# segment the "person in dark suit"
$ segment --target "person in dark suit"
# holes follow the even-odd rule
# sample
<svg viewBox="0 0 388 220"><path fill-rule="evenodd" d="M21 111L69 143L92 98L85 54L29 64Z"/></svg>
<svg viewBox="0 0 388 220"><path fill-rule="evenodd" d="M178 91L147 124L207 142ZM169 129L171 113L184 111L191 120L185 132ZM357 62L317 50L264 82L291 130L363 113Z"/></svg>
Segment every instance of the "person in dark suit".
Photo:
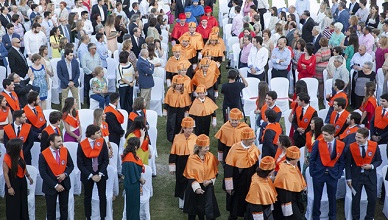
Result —
<svg viewBox="0 0 388 220"><path fill-rule="evenodd" d="M56 208L57 198L59 195L59 200L60 220L68 220L68 205L69 191L71 187L70 177L69 176L73 170L74 166L73 161L70 154L66 148L62 146L62 137L58 134L54 133L49 136L50 147L46 148L39 156L39 171L40 175L43 179L42 190L45 194L47 212L46 213L47 220L56 220Z"/></svg>
<svg viewBox="0 0 388 220"><path fill-rule="evenodd" d="M153 74L154 72L154 65L147 60L149 53L147 49L142 49L136 65L139 77L138 77L140 92L140 96L143 97L146 104L144 108L149 109L151 96L151 91L154 86Z"/></svg>
<svg viewBox="0 0 388 220"><path fill-rule="evenodd" d="M375 109L375 113L373 117L372 118L370 125L371 139L379 144L386 144L388 141L388 124L386 120L385 120L388 116L388 93L386 93L380 96L380 106Z"/></svg>
<svg viewBox="0 0 388 220"><path fill-rule="evenodd" d="M320 40L323 35L319 32L321 31L319 26L314 26L312 31L313 41L312 41L314 48L313 53L315 54L321 47L319 43Z"/></svg>
<svg viewBox="0 0 388 220"><path fill-rule="evenodd" d="M343 134L340 135L339 140L343 141L345 144L345 146L348 146L353 143L356 142L355 137L356 132L360 127L361 115L357 112L353 112L348 116L347 123L348 127L347 128L343 133Z"/></svg>
<svg viewBox="0 0 388 220"><path fill-rule="evenodd" d="M59 111L54 111L49 114L49 122L50 122L47 126L42 132L41 139L40 144L41 142L40 148L41 146L41 152L43 151L50 146L50 142L49 137L51 134L57 134L61 136L60 128L59 128L61 121L62 117L62 113Z"/></svg>
<svg viewBox="0 0 388 220"><path fill-rule="evenodd" d="M289 31L288 32L286 36L287 42L287 46L291 46L292 42L294 38L294 33L296 29L296 23L293 21L291 21L288 26Z"/></svg>
<svg viewBox="0 0 388 220"><path fill-rule="evenodd" d="M306 9L302 15L302 19L303 17L304 23L302 29L302 39L303 39L308 43L313 41L312 31L314 26L315 26L315 22L310 16L310 12L307 10Z"/></svg>
<svg viewBox="0 0 388 220"><path fill-rule="evenodd" d="M139 10L139 4L137 2L133 2L132 5L132 9L128 14L128 18L130 18L135 14L139 15L140 18L141 14Z"/></svg>
<svg viewBox="0 0 388 220"><path fill-rule="evenodd" d="M355 15L355 14L358 10L360 8L359 3L355 0L351 0L349 4L349 14L351 15Z"/></svg>
<svg viewBox="0 0 388 220"><path fill-rule="evenodd" d="M129 12L130 4L130 0L123 0L122 3L122 9L127 16L127 18L129 18L130 20L129 14L130 10Z"/></svg>
<svg viewBox="0 0 388 220"><path fill-rule="evenodd" d="M323 189L325 182L327 187L327 192L329 203L329 219L336 219L336 197L335 193L337 190L337 181L341 178L345 164L345 155L344 151L345 147L344 143L334 138L335 130L334 125L328 124L322 127L322 132L323 138L315 142L311 152L309 165L310 169L310 174L312 178L314 187L313 219L319 219L321 214L320 208Z"/></svg>
<svg viewBox="0 0 388 220"><path fill-rule="evenodd" d="M22 148L24 156L24 160L25 160L27 165L31 165L31 159L32 161L31 153L31 149L34 143L34 140L33 133L31 130L31 125L26 123L26 116L23 110L17 110L13 112L13 118L14 122L5 126L4 129L4 145L6 145L9 140L15 138L20 138L23 142L23 148Z"/></svg>
<svg viewBox="0 0 388 220"><path fill-rule="evenodd" d="M130 19L130 23L128 27L128 32L131 33L129 34L133 36L134 34L134 29L137 28L140 20L140 16L137 14L132 15L129 19Z"/></svg>
<svg viewBox="0 0 388 220"><path fill-rule="evenodd" d="M144 38L141 36L141 32L140 28L135 27L137 28L134 29L134 33L131 37L133 47L132 50L136 56L136 58L139 58L139 56L141 49L142 44L146 43L145 42Z"/></svg>
<svg viewBox="0 0 388 220"><path fill-rule="evenodd" d="M352 196L352 213L353 219L360 219L360 202L363 186L366 191L368 204L365 219L371 220L374 219L375 213L375 209L377 198L377 179L376 168L381 165L382 161L379 147L377 143L368 139L369 135L369 130L366 128L360 128L356 133L356 142L351 144L346 154L346 181L348 186L357 192Z"/></svg>
<svg viewBox="0 0 388 220"><path fill-rule="evenodd" d="M87 127L86 132L86 138L80 142L78 147L77 154L77 163L78 167L81 172L81 182L83 183L85 192L84 197L84 206L86 219L90 220L92 211L91 203L92 195L94 184L96 184L98 189L100 213L99 215L101 220L105 219L106 215L106 182L108 178L107 169L109 162L109 158L107 144L102 136L100 127L92 124Z"/></svg>
<svg viewBox="0 0 388 220"><path fill-rule="evenodd" d="M33 86L32 87L32 82L34 79L34 75L31 76L31 78L23 79L17 74L15 73L11 73L7 78L13 81L15 86L14 91L17 95L19 100L20 109L22 109L27 103L27 96L30 91L35 91L39 93L40 89L39 87Z"/></svg>
<svg viewBox="0 0 388 220"><path fill-rule="evenodd" d="M11 23L10 23L6 25L7 33L2 37L2 41L7 51L12 47L12 42L10 41L14 38L16 38L20 39L20 35L14 33L14 25Z"/></svg>
<svg viewBox="0 0 388 220"><path fill-rule="evenodd" d="M117 110L117 108L119 101L120 94L115 92L116 93L112 93L109 97L110 103L104 110L104 111L106 115L106 123L108 124L109 136L109 141L115 143L119 146L120 146L120 139L125 133L121 125L122 124L124 123L124 117L121 113L121 112Z"/></svg>
<svg viewBox="0 0 388 220"><path fill-rule="evenodd" d="M65 49L65 53L64 54L65 58L61 60L57 63L57 71L58 77L61 82L60 86L62 90L62 106L63 106L68 95L69 90L71 90L72 95L76 100L77 104L78 102L78 90L79 84L78 80L80 76L80 70L78 61L72 58L74 58L73 50L69 49ZM69 69L71 69L71 72L69 72Z"/></svg>
<svg viewBox="0 0 388 220"><path fill-rule="evenodd" d="M27 119L27 123L31 124L33 126L31 127L34 137L34 142L40 142L41 140L41 135L42 131L46 128L46 124L47 124L42 108L39 106L40 102L39 93L34 91L30 91L27 96L27 100L28 104L22 108L25 111Z"/></svg>
<svg viewBox="0 0 388 220"><path fill-rule="evenodd" d="M335 19L335 21L343 24L343 27L342 32L344 33L347 29L349 25L349 18L350 16L348 11L344 2L339 2L338 9L338 15Z"/></svg>
<svg viewBox="0 0 388 220"><path fill-rule="evenodd" d="M175 18L178 18L179 16L179 14L184 13L184 9L186 6L190 6L191 5L191 1L189 0L175 0L176 2L175 14ZM206 7L204 6L203 6L204 8Z"/></svg>
<svg viewBox="0 0 388 220"><path fill-rule="evenodd" d="M145 24L144 23L143 32L144 32L144 36L147 36L148 30L148 29L150 26L150 24L154 25L154 26L157 30L160 35L162 34L161 30L160 25L157 21L157 20L152 14L149 18L149 22Z"/></svg>
<svg viewBox="0 0 388 220"><path fill-rule="evenodd" d="M98 0L98 4L93 5L91 15L92 22L94 21L95 17L96 14L100 15L102 20L102 24L105 24L105 22L107 18L108 14L108 10L106 5L104 4L104 0ZM100 9L101 7L104 13L103 16L100 12Z"/></svg>
<svg viewBox="0 0 388 220"><path fill-rule="evenodd" d="M3 6L3 7L0 8L1 13L0 18L1 25L4 27L6 27L8 23L11 23L11 16L7 13L9 12L8 7Z"/></svg>
<svg viewBox="0 0 388 220"><path fill-rule="evenodd" d="M20 45L21 41L17 38L13 38L11 42L12 42L12 47L9 49L8 54L9 65L11 70L11 72L17 73L20 77L25 78L29 68L26 57L21 53L20 49Z"/></svg>
<svg viewBox="0 0 388 220"><path fill-rule="evenodd" d="M63 21L62 21L59 27L58 27L60 31L61 35L65 37L70 41L70 36L71 32L70 25L66 23L68 22L65 20Z"/></svg>

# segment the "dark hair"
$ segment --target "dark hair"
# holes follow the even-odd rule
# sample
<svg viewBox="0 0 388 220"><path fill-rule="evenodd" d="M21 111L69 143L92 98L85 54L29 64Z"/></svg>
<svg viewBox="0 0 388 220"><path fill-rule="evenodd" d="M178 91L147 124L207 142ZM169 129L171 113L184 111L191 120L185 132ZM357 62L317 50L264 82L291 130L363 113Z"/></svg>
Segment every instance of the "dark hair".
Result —
<svg viewBox="0 0 388 220"><path fill-rule="evenodd" d="M50 143L51 146L51 142L54 142L56 137L62 137L60 135L54 132L55 133L50 134L48 138L48 139Z"/></svg>
<svg viewBox="0 0 388 220"><path fill-rule="evenodd" d="M15 110L13 113L13 118L14 122L17 118L23 117L21 116L25 113L24 110Z"/></svg>
<svg viewBox="0 0 388 220"><path fill-rule="evenodd" d="M352 33L352 34L349 35L349 38L348 45L353 45L354 49L354 51L358 51L359 45L359 39L357 34Z"/></svg>
<svg viewBox="0 0 388 220"><path fill-rule="evenodd" d="M128 130L128 133L127 134L131 133L138 129L145 129L147 133L147 131L145 122L145 118L142 116L140 115L136 117Z"/></svg>
<svg viewBox="0 0 388 220"><path fill-rule="evenodd" d="M343 90L345 86L345 82L344 81L340 79L336 79L334 84L339 90Z"/></svg>
<svg viewBox="0 0 388 220"><path fill-rule="evenodd" d="M13 79L9 79L7 78L3 80L2 84L4 89L6 89L7 86L10 86L13 81Z"/></svg>
<svg viewBox="0 0 388 220"><path fill-rule="evenodd" d="M300 93L296 95L298 96L300 101L302 101L307 104L311 103L310 102L310 96L307 94L309 93L303 92Z"/></svg>
<svg viewBox="0 0 388 220"><path fill-rule="evenodd" d="M16 177L18 170L19 162L23 169L26 169L26 164L25 160L21 157L20 156L20 151L22 150L23 142L22 140L18 138L14 138L9 140L6 145L6 150L11 159L11 167L10 172L12 177L16 178Z"/></svg>
<svg viewBox="0 0 388 220"><path fill-rule="evenodd" d="M342 47L341 46L337 46L332 49L335 51L340 55L342 55L343 51Z"/></svg>
<svg viewBox="0 0 388 220"><path fill-rule="evenodd" d="M6 97L0 94L0 102ZM1 106L2 109L6 110L7 108L7 106Z"/></svg>
<svg viewBox="0 0 388 220"><path fill-rule="evenodd" d="M119 27L122 17L121 15L117 15L115 18L115 24L114 22L115 27Z"/></svg>
<svg viewBox="0 0 388 220"><path fill-rule="evenodd" d="M69 55L70 53L74 53L72 49L68 49L66 48L64 53L65 57Z"/></svg>
<svg viewBox="0 0 388 220"><path fill-rule="evenodd" d="M270 108L268 108L265 112L265 116L268 120L271 123L275 123L276 121L277 115L276 111Z"/></svg>
<svg viewBox="0 0 388 220"><path fill-rule="evenodd" d="M241 9L242 8L238 5L236 6L235 7L235 11L238 13L240 13Z"/></svg>
<svg viewBox="0 0 388 220"><path fill-rule="evenodd" d="M323 126L321 130L323 131L321 132L326 132L330 134L330 135L334 135L335 133L335 129L334 125L330 124L327 124Z"/></svg>
<svg viewBox="0 0 388 220"><path fill-rule="evenodd" d="M271 12L271 16L278 16L278 14L277 7L272 7L270 8L274 11L273 14Z"/></svg>
<svg viewBox="0 0 388 220"><path fill-rule="evenodd" d="M35 29L39 27L41 27L41 25L39 23L35 22L35 24L34 22L31 28L31 29Z"/></svg>
<svg viewBox="0 0 388 220"><path fill-rule="evenodd" d="M314 121L315 127L313 133L316 140L322 133L322 128L324 124L323 119L322 119L318 117L314 117L313 119L312 117L312 121Z"/></svg>
<svg viewBox="0 0 388 220"><path fill-rule="evenodd" d="M64 106L62 110L63 118L67 117L68 114L70 114L74 117L78 116L77 115L77 113L76 109L73 109L71 113L70 111L74 105L75 101L75 98L73 97L69 97L65 99L65 101Z"/></svg>
<svg viewBox="0 0 388 220"><path fill-rule="evenodd" d="M290 147L291 145L291 141L289 137L289 136L282 134L280 134L279 137L279 143L286 148Z"/></svg>
<svg viewBox="0 0 388 220"><path fill-rule="evenodd" d="M120 96L119 93L116 92L112 93L109 97L110 103L112 103L112 104L118 100Z"/></svg>
<svg viewBox="0 0 388 220"><path fill-rule="evenodd" d="M363 137L363 138L367 138L369 135L369 130L367 128L363 127L361 129L360 127L357 131L357 133L361 134Z"/></svg>
<svg viewBox="0 0 388 220"><path fill-rule="evenodd" d="M265 94L267 95L273 99L274 100L278 99L277 98L277 94L276 91L269 91Z"/></svg>
<svg viewBox="0 0 388 220"><path fill-rule="evenodd" d="M7 30L15 26L11 23L8 23L6 26L6 28Z"/></svg>
<svg viewBox="0 0 388 220"><path fill-rule="evenodd" d="M306 42L301 38L296 42L299 43L301 46L300 50L301 48L301 51L303 51L306 45ZM296 44L294 49L298 49L297 46L297 44Z"/></svg>
<svg viewBox="0 0 388 220"><path fill-rule="evenodd" d="M315 46L311 43L307 43L306 46L307 53L311 56L312 54L313 56L314 47Z"/></svg>
<svg viewBox="0 0 388 220"><path fill-rule="evenodd" d="M81 16L85 16L83 15L88 14L90 13L87 11L82 11L81 14Z"/></svg>
<svg viewBox="0 0 388 220"><path fill-rule="evenodd" d="M52 13L49 11L45 11L43 15L44 17L45 18L46 18Z"/></svg>
<svg viewBox="0 0 388 220"><path fill-rule="evenodd" d="M149 26L151 27L155 27L157 23L157 19L155 18L150 18L149 22Z"/></svg>
<svg viewBox="0 0 388 220"><path fill-rule="evenodd" d="M303 14L306 16L310 17L310 12L308 10L304 10Z"/></svg>
<svg viewBox="0 0 388 220"><path fill-rule="evenodd" d="M134 8L138 6L138 3L137 2L133 2L132 4L132 8Z"/></svg>
<svg viewBox="0 0 388 220"><path fill-rule="evenodd" d="M262 170L261 168L257 167L256 172L259 177L263 178L267 178L268 176L273 170Z"/></svg>
<svg viewBox="0 0 388 220"><path fill-rule="evenodd" d="M129 52L128 52L124 50L120 52L119 57L119 63L126 63L128 62Z"/></svg>
<svg viewBox="0 0 388 220"><path fill-rule="evenodd" d="M27 98L27 103L30 104L31 104L36 101L39 95L39 93L35 91L32 91L28 93Z"/></svg>
<svg viewBox="0 0 388 220"><path fill-rule="evenodd" d="M235 80L239 74L238 70L234 69L230 70L229 69L228 75L229 76L226 78L231 79Z"/></svg>
<svg viewBox="0 0 388 220"><path fill-rule="evenodd" d="M346 102L345 98L340 97L333 100L335 101L333 102L337 102L337 105L341 107L343 109L347 108L346 107Z"/></svg>
<svg viewBox="0 0 388 220"><path fill-rule="evenodd" d="M385 93L381 95L380 98L381 99L386 99L384 100L388 101L388 93Z"/></svg>
<svg viewBox="0 0 388 220"><path fill-rule="evenodd" d="M140 142L139 138L135 137L132 137L128 139L126 148L123 150L123 154L121 155L122 159L123 160L128 153L132 153L137 160L139 159L136 155L136 151L140 146Z"/></svg>
<svg viewBox="0 0 388 220"><path fill-rule="evenodd" d="M103 34L101 33L97 33L95 36L97 41L99 41L102 37L103 39Z"/></svg>
<svg viewBox="0 0 388 220"><path fill-rule="evenodd" d="M30 8L33 10L37 7L38 7L38 4L31 4ZM3 8L5 7L2 7L2 10L5 10Z"/></svg>
<svg viewBox="0 0 388 220"><path fill-rule="evenodd" d="M255 36L254 38L258 44L259 43L261 46L263 42L263 38L260 36Z"/></svg>
<svg viewBox="0 0 388 220"><path fill-rule="evenodd" d="M300 80L296 82L295 87L295 94L297 94L298 96L298 94L303 92L306 93L308 92L307 85L305 81L301 80Z"/></svg>
<svg viewBox="0 0 388 220"><path fill-rule="evenodd" d="M62 113L59 111L54 111L50 113L49 116L49 121L51 124L55 124L56 123L62 119Z"/></svg>
<svg viewBox="0 0 388 220"><path fill-rule="evenodd" d="M85 134L87 138L91 137L93 135L97 132L101 130L100 126L94 125L95 124L91 124L87 126Z"/></svg>
<svg viewBox="0 0 388 220"><path fill-rule="evenodd" d="M11 18L12 22L16 22L19 18L20 16L17 14L13 14Z"/></svg>
<svg viewBox="0 0 388 220"><path fill-rule="evenodd" d="M361 114L357 112L353 112L351 113L350 114L350 120L354 120L355 124L360 124L361 120Z"/></svg>

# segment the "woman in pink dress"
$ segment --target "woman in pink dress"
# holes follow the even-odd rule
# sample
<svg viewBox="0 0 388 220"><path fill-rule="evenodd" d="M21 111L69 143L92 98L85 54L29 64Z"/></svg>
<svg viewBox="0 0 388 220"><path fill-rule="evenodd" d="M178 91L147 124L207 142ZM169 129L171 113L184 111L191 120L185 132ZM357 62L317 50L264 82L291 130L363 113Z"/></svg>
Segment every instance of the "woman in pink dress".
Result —
<svg viewBox="0 0 388 220"><path fill-rule="evenodd" d="M307 43L305 49L305 53L301 55L301 56L298 62L298 65L297 69L299 73L298 77L298 81L299 80L303 78L314 77L314 76L316 73L315 68L316 70L316 58L313 52L314 47L312 43Z"/></svg>

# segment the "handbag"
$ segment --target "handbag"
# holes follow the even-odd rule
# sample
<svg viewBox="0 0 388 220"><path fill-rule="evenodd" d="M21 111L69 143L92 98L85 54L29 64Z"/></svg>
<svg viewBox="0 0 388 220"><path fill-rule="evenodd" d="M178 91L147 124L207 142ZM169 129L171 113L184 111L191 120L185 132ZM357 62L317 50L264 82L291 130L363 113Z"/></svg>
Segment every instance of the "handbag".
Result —
<svg viewBox="0 0 388 220"><path fill-rule="evenodd" d="M172 9L170 11L165 14L168 16L168 24L173 24L174 22L174 15L171 13ZM174 3L173 3L174 5L176 4Z"/></svg>

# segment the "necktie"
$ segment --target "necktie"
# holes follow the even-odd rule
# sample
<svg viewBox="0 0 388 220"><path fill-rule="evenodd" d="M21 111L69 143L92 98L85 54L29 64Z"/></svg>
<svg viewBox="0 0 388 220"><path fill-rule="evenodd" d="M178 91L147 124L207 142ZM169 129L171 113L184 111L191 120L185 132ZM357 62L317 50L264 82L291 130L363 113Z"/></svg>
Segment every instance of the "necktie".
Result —
<svg viewBox="0 0 388 220"><path fill-rule="evenodd" d="M332 143L330 142L329 141L328 145L330 156L331 158L332 153L332 149L333 151L332 147Z"/></svg>
<svg viewBox="0 0 388 220"><path fill-rule="evenodd" d="M384 107L382 114L382 116L383 118L386 112L386 109Z"/></svg>
<svg viewBox="0 0 388 220"><path fill-rule="evenodd" d="M340 114L338 113L337 113L334 123L336 123L339 118Z"/></svg>
<svg viewBox="0 0 388 220"><path fill-rule="evenodd" d="M6 18L9 23L10 21L10 20L8 16L6 14L5 17Z"/></svg>
<svg viewBox="0 0 388 220"><path fill-rule="evenodd" d="M58 132L58 129L56 127L54 130L56 134L60 134Z"/></svg>
<svg viewBox="0 0 388 220"><path fill-rule="evenodd" d="M303 118L304 112L304 108L302 108L301 114L299 119L302 120Z"/></svg>
<svg viewBox="0 0 388 220"><path fill-rule="evenodd" d="M21 128L21 126L18 126L17 131L17 135L15 136L19 137L20 132Z"/></svg>
<svg viewBox="0 0 388 220"><path fill-rule="evenodd" d="M141 47L140 43L140 39L138 38L137 37L137 42L139 49Z"/></svg>
<svg viewBox="0 0 388 220"><path fill-rule="evenodd" d="M35 114L36 116L37 114L37 112L35 108L33 110Z"/></svg>
<svg viewBox="0 0 388 220"><path fill-rule="evenodd" d="M27 65L27 61L25 57L21 52L22 51L18 50L19 53Z"/></svg>
<svg viewBox="0 0 388 220"><path fill-rule="evenodd" d="M10 97L14 100L14 98L12 94L12 93L13 92L9 93Z"/></svg>
<svg viewBox="0 0 388 220"><path fill-rule="evenodd" d="M55 150L56 157L56 161L59 166L60 162L59 150Z"/></svg>
<svg viewBox="0 0 388 220"><path fill-rule="evenodd" d="M365 150L365 146L363 145L361 145L362 151L362 158L365 158L366 154Z"/></svg>
<svg viewBox="0 0 388 220"><path fill-rule="evenodd" d="M96 158L92 158L92 167L94 172L96 172L98 169L98 157L94 157ZM93 140L90 144L92 145L90 146L93 146L92 148L94 148L94 142L95 143Z"/></svg>
<svg viewBox="0 0 388 220"><path fill-rule="evenodd" d="M68 31L66 27L66 26L62 26L62 29L63 33L68 40L69 38L70 40Z"/></svg>

